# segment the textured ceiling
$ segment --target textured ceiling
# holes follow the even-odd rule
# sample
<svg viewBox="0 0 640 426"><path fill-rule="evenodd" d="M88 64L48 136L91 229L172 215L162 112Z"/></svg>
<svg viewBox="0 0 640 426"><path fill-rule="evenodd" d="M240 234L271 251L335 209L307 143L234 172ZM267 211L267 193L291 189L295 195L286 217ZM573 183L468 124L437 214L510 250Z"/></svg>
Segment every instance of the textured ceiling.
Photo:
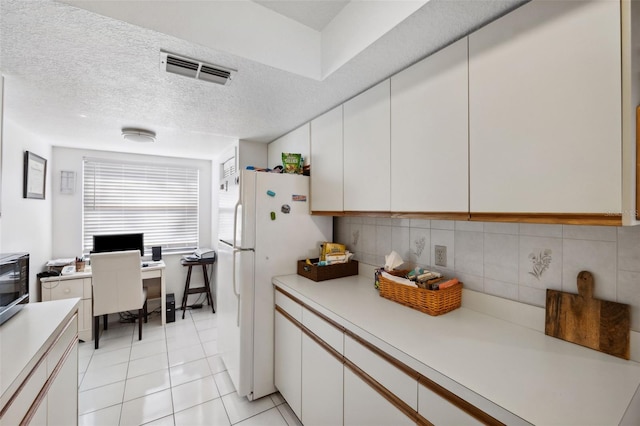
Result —
<svg viewBox="0 0 640 426"><path fill-rule="evenodd" d="M284 1L272 0L254 0L254 2L262 5L272 10L318 31L322 31L327 24L346 6L349 1L335 0L304 0L294 1L288 0Z"/></svg>
<svg viewBox="0 0 640 426"><path fill-rule="evenodd" d="M61 3L47 0L0 0L0 69L5 77L5 117L47 139L54 145L183 156L212 158L235 138L267 142L295 128L484 24L522 4L523 0L432 0L419 10L323 81L317 81L96 14ZM227 87L160 72L159 53L161 49L215 64L221 64L239 70L234 81ZM125 144L120 136L121 127L142 127L156 131L159 140L152 146Z"/></svg>

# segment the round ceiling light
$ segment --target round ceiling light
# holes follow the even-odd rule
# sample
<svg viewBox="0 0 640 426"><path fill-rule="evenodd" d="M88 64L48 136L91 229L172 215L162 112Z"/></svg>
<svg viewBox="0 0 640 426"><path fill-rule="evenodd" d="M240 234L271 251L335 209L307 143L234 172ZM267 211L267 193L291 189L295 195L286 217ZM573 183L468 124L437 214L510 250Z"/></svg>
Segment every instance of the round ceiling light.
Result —
<svg viewBox="0 0 640 426"><path fill-rule="evenodd" d="M154 142L156 136L155 132L147 130L132 128L122 128L122 135L124 138L126 140L138 142Z"/></svg>

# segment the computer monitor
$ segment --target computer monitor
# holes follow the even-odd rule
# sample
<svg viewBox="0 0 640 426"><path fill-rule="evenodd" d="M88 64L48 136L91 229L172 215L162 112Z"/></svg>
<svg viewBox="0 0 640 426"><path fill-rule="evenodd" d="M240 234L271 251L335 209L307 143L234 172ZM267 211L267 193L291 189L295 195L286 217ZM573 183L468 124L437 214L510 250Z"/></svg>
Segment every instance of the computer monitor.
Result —
<svg viewBox="0 0 640 426"><path fill-rule="evenodd" d="M93 248L92 253L98 253L118 251L134 250L136 249L140 251L142 257L144 255L144 233L135 233L133 234L118 234L96 235L93 236Z"/></svg>

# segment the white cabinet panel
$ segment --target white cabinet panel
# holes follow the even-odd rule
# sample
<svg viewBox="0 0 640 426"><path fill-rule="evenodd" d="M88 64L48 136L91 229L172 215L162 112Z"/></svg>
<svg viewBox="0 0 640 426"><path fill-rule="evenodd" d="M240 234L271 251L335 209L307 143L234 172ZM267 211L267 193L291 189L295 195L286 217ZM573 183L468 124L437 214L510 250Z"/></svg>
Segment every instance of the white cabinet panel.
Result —
<svg viewBox="0 0 640 426"><path fill-rule="evenodd" d="M78 425L78 400L77 396L78 380L78 343L76 341L58 373L47 394L48 420L48 425Z"/></svg>
<svg viewBox="0 0 640 426"><path fill-rule="evenodd" d="M311 159L311 211L343 211L343 106L341 105L311 121L311 141L310 145Z"/></svg>
<svg viewBox="0 0 640 426"><path fill-rule="evenodd" d="M47 419L48 409L47 398L44 398L41 402L30 422L30 426L47 426ZM78 424L76 423L69 423L72 424Z"/></svg>
<svg viewBox="0 0 640 426"><path fill-rule="evenodd" d="M302 322L304 326L332 347L340 354L344 354L344 333L307 309L303 309L303 320Z"/></svg>
<svg viewBox="0 0 640 426"><path fill-rule="evenodd" d="M424 417L436 426L453 426L466 425L468 426L481 425L482 423L422 385L419 385L418 392L418 412Z"/></svg>
<svg viewBox="0 0 640 426"><path fill-rule="evenodd" d="M301 381L302 367L301 363L302 351L302 342L301 344L302 333L300 329L276 310L275 315L275 385L298 418L301 418Z"/></svg>
<svg viewBox="0 0 640 426"><path fill-rule="evenodd" d="M415 410L417 410L417 378L412 378L405 373L347 335L345 338L345 357L355 364L366 373L390 391Z"/></svg>
<svg viewBox="0 0 640 426"><path fill-rule="evenodd" d="M470 207L471 212L501 212L598 213L621 212L621 81L620 2L604 1L533 1L469 35Z"/></svg>
<svg viewBox="0 0 640 426"><path fill-rule="evenodd" d="M302 306L289 297L285 295L279 291L275 291L275 304L285 311L295 319L300 322L302 322Z"/></svg>
<svg viewBox="0 0 640 426"><path fill-rule="evenodd" d="M302 423L307 426L338 425L343 424L343 364L326 350L304 333L302 339Z"/></svg>
<svg viewBox="0 0 640 426"><path fill-rule="evenodd" d="M0 426L12 426L20 424L27 413L30 407L43 387L48 377L46 362L43 362L36 368L25 384L19 391L15 399L4 414L0 421Z"/></svg>
<svg viewBox="0 0 640 426"><path fill-rule="evenodd" d="M368 425L372 426L377 425L384 426L393 425L397 426L406 425L413 425L416 423L403 413L352 372L349 368L344 367L344 425Z"/></svg>
<svg viewBox="0 0 640 426"><path fill-rule="evenodd" d="M357 96L344 104L344 211L390 211L390 80L385 81Z"/></svg>
<svg viewBox="0 0 640 426"><path fill-rule="evenodd" d="M391 210L401 212L468 212L468 62L467 39L464 38L392 77L391 82Z"/></svg>
<svg viewBox="0 0 640 426"><path fill-rule="evenodd" d="M47 374L51 375L56 367L61 361L66 351L70 345L75 339L78 328L78 322L76 317L75 319L71 321L60 337L51 348L46 360L47 368Z"/></svg>

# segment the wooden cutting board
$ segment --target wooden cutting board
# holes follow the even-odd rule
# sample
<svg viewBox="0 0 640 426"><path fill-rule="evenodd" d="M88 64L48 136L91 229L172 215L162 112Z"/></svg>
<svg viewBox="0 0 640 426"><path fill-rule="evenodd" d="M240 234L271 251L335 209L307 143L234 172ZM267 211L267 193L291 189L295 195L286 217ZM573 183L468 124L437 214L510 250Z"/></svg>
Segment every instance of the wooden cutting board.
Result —
<svg viewBox="0 0 640 426"><path fill-rule="evenodd" d="M587 347L625 359L629 359L630 312L629 305L597 299L593 297L594 282L593 275L587 271L583 271L578 274L577 280L578 294L569 293L548 289L546 295L546 307L545 334Z"/></svg>

